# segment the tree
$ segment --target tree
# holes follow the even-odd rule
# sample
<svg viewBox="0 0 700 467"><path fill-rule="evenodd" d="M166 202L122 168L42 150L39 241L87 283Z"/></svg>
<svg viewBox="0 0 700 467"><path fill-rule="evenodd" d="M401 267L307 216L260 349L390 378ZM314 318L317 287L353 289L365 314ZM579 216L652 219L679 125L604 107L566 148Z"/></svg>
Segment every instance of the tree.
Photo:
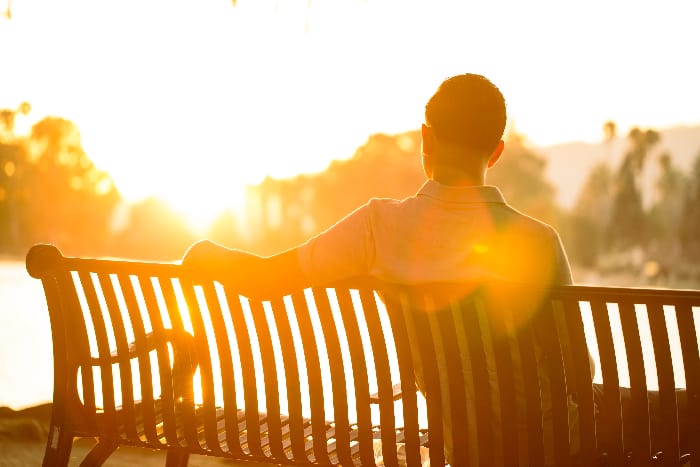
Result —
<svg viewBox="0 0 700 467"><path fill-rule="evenodd" d="M651 149L661 139L657 131L651 129L644 131L635 127L627 134L630 146L616 174L614 183L611 221L607 230L607 243L613 249L626 249L636 246L642 246L647 238L647 228L640 187L640 178L648 155Z"/></svg>
<svg viewBox="0 0 700 467"><path fill-rule="evenodd" d="M555 199L555 188L545 177L546 160L541 156L533 152L527 145L523 136L516 134L511 134L506 141L504 153L495 166L487 173L487 183L498 186L504 194L505 199L516 208L523 212L546 222L555 223L557 215L557 209Z"/></svg>
<svg viewBox="0 0 700 467"><path fill-rule="evenodd" d="M27 143L29 161L28 172L21 196L27 207L28 217L32 221L27 227L27 240L32 243L47 242L59 245L64 251L80 254L102 252L111 235L110 224L113 210L121 198L110 176L96 167L83 150L77 126L71 121L56 117L46 117L33 126Z"/></svg>
<svg viewBox="0 0 700 467"><path fill-rule="evenodd" d="M617 124L613 121L608 121L604 123L603 127L604 139L607 144L616 137L617 133Z"/></svg>
<svg viewBox="0 0 700 467"><path fill-rule="evenodd" d="M0 109L0 141L15 140L14 127L15 129L15 121L18 114L23 115L27 115L31 110L31 105L27 102L22 102L17 109Z"/></svg>
<svg viewBox="0 0 700 467"><path fill-rule="evenodd" d="M649 233L652 240L652 248L658 255L670 259L678 254L678 242L685 192L686 176L674 165L670 153L663 153L659 159L660 172L655 187L656 199L649 213Z"/></svg>
<svg viewBox="0 0 700 467"><path fill-rule="evenodd" d="M375 134L369 137L368 141L356 151L351 159L333 161L322 173L301 175L293 178L279 180L268 178L249 191L249 201L258 207L252 210L255 217L248 222L255 230L251 237L256 239L256 244L250 248L259 254L267 254L294 246L327 228L373 197L391 197L400 199L414 194L424 178L419 162L420 132L415 131L396 135Z"/></svg>
<svg viewBox="0 0 700 467"><path fill-rule="evenodd" d="M324 230L374 196L401 199L414 194L425 178L420 162L420 132L414 131L397 135L374 134L349 160L332 162L324 172L280 180L269 178L250 190L250 198L257 206L254 219L249 222L256 230L252 236L259 243L250 247L261 255L291 247ZM489 174L489 183L501 186L506 198L513 201L515 207L526 213L550 222L555 220L557 213L554 188L545 178L546 161L525 145L523 138L517 135L509 138L502 159Z"/></svg>
<svg viewBox="0 0 700 467"><path fill-rule="evenodd" d="M23 229L26 219L24 213L26 202L26 197L21 194L27 190L23 187L27 166L27 158L24 145L17 141L5 142L0 139L0 251L7 253L13 253L19 250L22 244Z"/></svg>
<svg viewBox="0 0 700 467"><path fill-rule="evenodd" d="M591 267L596 265L598 257L603 252L605 230L609 223L611 211L611 196L613 181L613 175L608 163L600 163L593 168L578 196L566 228L562 230L562 236L566 237L569 255L572 262Z"/></svg>
<svg viewBox="0 0 700 467"><path fill-rule="evenodd" d="M172 207L155 197L149 197L130 206L127 219L122 229L114 235L111 249L117 256L143 259L167 261L180 259L186 248L196 240L194 233L190 230L182 217L174 211Z"/></svg>
<svg viewBox="0 0 700 467"><path fill-rule="evenodd" d="M27 219L26 204L27 198L27 186L26 188L29 161L25 141L15 134L15 123L17 115L27 115L32 108L27 102L23 102L17 109L0 109L0 251L11 254L21 251L24 245L22 240L25 236Z"/></svg>
<svg viewBox="0 0 700 467"><path fill-rule="evenodd" d="M223 244L236 245L243 245L244 241L241 234L238 222L239 220L231 210L226 210L221 213L212 223L207 233L207 237L212 241Z"/></svg>
<svg viewBox="0 0 700 467"><path fill-rule="evenodd" d="M700 260L700 151L695 159L685 190L685 196L680 227L680 240L683 252L686 257L695 261Z"/></svg>

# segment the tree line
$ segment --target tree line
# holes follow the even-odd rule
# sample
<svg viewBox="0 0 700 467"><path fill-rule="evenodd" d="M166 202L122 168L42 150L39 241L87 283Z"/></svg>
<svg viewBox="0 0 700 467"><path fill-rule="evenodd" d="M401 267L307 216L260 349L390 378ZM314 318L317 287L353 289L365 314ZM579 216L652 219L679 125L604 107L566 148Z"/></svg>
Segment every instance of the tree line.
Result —
<svg viewBox="0 0 700 467"><path fill-rule="evenodd" d="M556 203L556 189L546 177L546 159L529 146L523 135L510 134L503 157L487 176L487 183L499 186L508 201L517 209L554 225L560 232L574 266L603 269L637 267L640 260L656 258L657 266L692 269L700 257L700 150L689 173L676 167L671 153L656 154L661 135L655 130L634 128L627 134L627 148L617 168L607 161L592 168L572 208L564 209ZM171 207L154 197L128 206L109 174L96 167L83 150L77 125L61 117L46 117L35 124L27 135L15 135L14 120L30 110L25 103L16 110L0 110L0 253L22 256L33 243L51 242L68 254L170 260L178 259L186 247L197 237ZM248 187L248 209L245 219L235 218L231 212L223 212L205 236L228 245L244 248L260 254L270 254L296 245L325 229L372 197L402 198L414 194L424 180L420 160L420 136L418 130L397 135L372 134L350 159L333 161L323 172L282 179L267 178L258 185ZM642 180L651 164L658 164L653 193L645 193ZM615 123L607 122L604 127L608 140L616 136Z"/></svg>
<svg viewBox="0 0 700 467"><path fill-rule="evenodd" d="M642 259L652 260L659 272L668 274L672 268L681 273L700 274L694 265L700 258L700 150L688 172L682 171L674 162L673 155L668 152L654 153L660 142L660 134L652 129L632 128L627 135L627 148L618 167L612 167L609 162L598 163L588 175L572 210L567 214L563 228L567 234L569 250L575 262L585 266L603 268L626 268ZM644 191L644 175L653 163L657 165L651 191ZM616 128L612 121L605 124L607 140L614 139Z"/></svg>
<svg viewBox="0 0 700 467"><path fill-rule="evenodd" d="M14 109L0 110L0 253L8 257L23 256L32 244L39 243L51 243L60 247L65 254L82 255L136 257L155 259L176 259L196 237L168 205L155 198L146 199L132 206L127 205L110 175L96 166L83 149L78 126L65 118L49 116L38 121L26 135L16 135L15 120L30 111L30 105L25 103Z"/></svg>
<svg viewBox="0 0 700 467"><path fill-rule="evenodd" d="M612 167L610 160L596 165L587 176L574 207L567 210L556 203L556 189L546 176L546 159L529 146L523 135L513 133L508 136L503 156L487 176L487 183L498 186L510 204L518 210L549 223L559 230L574 267L611 271L619 270L637 274L647 263L657 269L649 275L668 274L671 269L691 276L700 283L700 269L694 265L700 260L700 150L691 169L687 174L676 166L671 154L654 152L661 140L657 130L634 128L627 135L627 148L618 167ZM416 131L398 135L374 135L348 160L333 162L324 172L285 179L267 179L248 192L255 207L254 216L246 223L254 227L257 242L251 246L266 255L294 246L328 227L371 197L402 198L414 194L424 179L420 163L420 134ZM643 181L651 164L658 164L652 192L645 193ZM604 127L607 140L616 137L616 124L608 121Z"/></svg>

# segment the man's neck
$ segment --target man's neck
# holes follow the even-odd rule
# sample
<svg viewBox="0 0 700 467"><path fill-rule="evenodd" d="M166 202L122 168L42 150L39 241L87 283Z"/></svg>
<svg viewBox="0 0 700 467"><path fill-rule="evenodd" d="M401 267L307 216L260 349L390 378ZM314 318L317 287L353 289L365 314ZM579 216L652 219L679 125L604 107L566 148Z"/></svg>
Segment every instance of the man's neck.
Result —
<svg viewBox="0 0 700 467"><path fill-rule="evenodd" d="M450 167L435 167L431 179L443 185L459 187L476 186L483 186L485 183L485 174L482 170L475 173L471 173Z"/></svg>

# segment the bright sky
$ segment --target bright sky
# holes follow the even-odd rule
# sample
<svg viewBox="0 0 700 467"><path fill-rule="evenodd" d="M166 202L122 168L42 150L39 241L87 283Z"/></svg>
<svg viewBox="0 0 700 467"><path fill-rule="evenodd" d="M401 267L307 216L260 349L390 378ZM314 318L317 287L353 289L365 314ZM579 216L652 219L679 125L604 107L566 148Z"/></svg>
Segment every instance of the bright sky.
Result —
<svg viewBox="0 0 700 467"><path fill-rule="evenodd" d="M86 152L99 167L110 172L124 195L133 200L153 193L162 196L184 211L205 218L211 210L240 203L244 183L258 183L265 175L282 176L323 169L333 158L346 158L374 132L396 133L420 127L424 103L444 77L463 72L483 73L501 88L508 102L511 124L538 146L573 140L599 141L603 122L612 118L623 132L632 125L657 128L700 122L700 69L698 62L700 4L699 0L589 0L581 3L556 0L494 0L487 2L432 0L313 0L307 10L308 0L239 0L236 8L227 0L12 0L12 20L0 20L0 108L15 108L22 100L31 102L33 119L55 114L72 120L80 127Z"/></svg>

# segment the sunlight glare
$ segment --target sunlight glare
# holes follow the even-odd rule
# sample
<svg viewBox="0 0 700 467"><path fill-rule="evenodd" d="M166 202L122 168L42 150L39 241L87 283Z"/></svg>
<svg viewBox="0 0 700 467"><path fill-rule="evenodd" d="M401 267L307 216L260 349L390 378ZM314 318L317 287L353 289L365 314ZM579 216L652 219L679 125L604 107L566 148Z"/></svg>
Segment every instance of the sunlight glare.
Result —
<svg viewBox="0 0 700 467"><path fill-rule="evenodd" d="M524 3L507 0L476 3L435 0L431 2L340 0L239 0L234 8L230 2L179 2L126 0L117 2L27 0L13 3L13 20L0 22L0 42L3 46L3 69L15 70L2 76L0 105L15 109L22 100L32 103L32 119L56 114L73 121L80 128L85 151L100 169L110 172L119 191L130 201L153 195L166 199L198 223L232 204L241 206L245 184L258 184L266 175L278 178L324 170L331 160L350 158L372 133L399 133L419 128L425 101L445 77L470 70L490 77L506 94L511 124L537 146L575 140L599 141L601 124L613 118L622 130L630 125L655 126L697 122L697 68L692 60L677 60L682 56L692 56L697 2L677 2L662 6L592 0L582 7L546 0ZM671 70L674 86L666 85Z"/></svg>

